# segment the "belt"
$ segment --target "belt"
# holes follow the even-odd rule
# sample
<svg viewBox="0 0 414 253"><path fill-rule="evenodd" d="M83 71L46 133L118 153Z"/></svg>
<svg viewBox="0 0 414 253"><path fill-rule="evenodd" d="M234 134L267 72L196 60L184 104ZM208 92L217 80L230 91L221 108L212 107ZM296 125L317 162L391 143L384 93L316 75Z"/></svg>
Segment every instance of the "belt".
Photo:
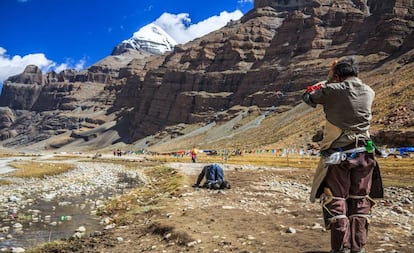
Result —
<svg viewBox="0 0 414 253"><path fill-rule="evenodd" d="M353 151L354 150L360 148L365 148L366 144L366 141L364 140L359 140L357 144L357 142L353 142L345 146L337 148L331 148L321 151L321 155L324 157L327 157L336 152L347 152L347 154L349 150L352 150L348 153L352 153ZM363 152L365 151L360 151Z"/></svg>
<svg viewBox="0 0 414 253"><path fill-rule="evenodd" d="M325 162L325 164L338 164L348 159L354 159L358 153L366 152L366 148L364 147L356 147L358 148L350 149L349 149L345 151L341 151L335 152L329 155L330 156L324 156L326 157Z"/></svg>

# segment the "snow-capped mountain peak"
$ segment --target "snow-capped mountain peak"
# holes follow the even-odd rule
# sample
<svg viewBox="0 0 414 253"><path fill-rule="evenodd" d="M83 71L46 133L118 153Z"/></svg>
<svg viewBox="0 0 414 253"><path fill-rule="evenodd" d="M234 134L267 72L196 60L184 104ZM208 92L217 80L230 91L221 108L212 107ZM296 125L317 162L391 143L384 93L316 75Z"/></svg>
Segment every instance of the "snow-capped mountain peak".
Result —
<svg viewBox="0 0 414 253"><path fill-rule="evenodd" d="M143 27L133 34L133 37L127 40L125 40L120 44L113 49L112 55L116 55L121 54L129 49L142 50L150 53L157 54L162 54L167 51L171 51L177 43L175 40L160 27L153 23L151 23Z"/></svg>

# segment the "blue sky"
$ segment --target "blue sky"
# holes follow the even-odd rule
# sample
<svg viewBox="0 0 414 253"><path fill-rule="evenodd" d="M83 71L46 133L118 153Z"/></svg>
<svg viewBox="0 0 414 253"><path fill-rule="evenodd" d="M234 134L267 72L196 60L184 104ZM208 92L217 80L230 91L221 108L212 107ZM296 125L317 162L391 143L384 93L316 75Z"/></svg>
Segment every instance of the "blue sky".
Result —
<svg viewBox="0 0 414 253"><path fill-rule="evenodd" d="M219 25L223 25L231 19L237 19L253 8L253 0L211 0L205 1L183 0L85 0L0 0L0 84L9 76L21 73L27 64L36 64L46 71L54 69L58 71L67 68L84 69L110 54L114 46L129 38L142 27L152 22L157 23L179 43L183 43L198 36L194 31L202 34L207 33Z"/></svg>

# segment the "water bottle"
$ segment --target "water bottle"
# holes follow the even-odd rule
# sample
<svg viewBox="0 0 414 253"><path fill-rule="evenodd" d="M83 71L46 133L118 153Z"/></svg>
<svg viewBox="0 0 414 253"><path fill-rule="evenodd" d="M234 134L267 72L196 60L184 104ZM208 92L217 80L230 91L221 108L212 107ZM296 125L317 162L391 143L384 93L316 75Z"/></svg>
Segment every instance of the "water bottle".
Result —
<svg viewBox="0 0 414 253"><path fill-rule="evenodd" d="M368 140L366 146L366 151L369 153L373 153L375 149L374 145L373 144L372 140Z"/></svg>
<svg viewBox="0 0 414 253"><path fill-rule="evenodd" d="M339 164L347 158L346 154L342 152L334 152L336 153L332 153L329 157L326 158L325 163L326 164Z"/></svg>

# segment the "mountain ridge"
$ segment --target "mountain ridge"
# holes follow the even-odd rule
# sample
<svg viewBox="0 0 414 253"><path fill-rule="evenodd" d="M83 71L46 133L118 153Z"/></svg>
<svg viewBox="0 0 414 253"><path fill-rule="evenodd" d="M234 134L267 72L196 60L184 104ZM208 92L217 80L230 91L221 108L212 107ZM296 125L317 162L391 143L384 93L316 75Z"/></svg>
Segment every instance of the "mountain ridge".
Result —
<svg viewBox="0 0 414 253"><path fill-rule="evenodd" d="M130 39L125 40L114 48L111 55L119 55L124 53L130 49L138 51L142 50L154 54L162 54L173 49L173 47L178 44L173 38L160 27L153 23L151 23L141 28L136 32L133 35Z"/></svg>
<svg viewBox="0 0 414 253"><path fill-rule="evenodd" d="M374 107L373 132L381 145L396 145L390 133L401 136L398 143L412 145L413 119L412 75L409 70L413 65L413 5L402 0L382 2L378 1L342 1L340 5L335 1L321 1L255 1L255 7L239 20L230 22L225 27L182 45L176 45L172 51L159 55L146 52L129 50L119 55L111 55L81 73L54 74L59 82L53 82L49 72L44 79L38 75L33 79L28 71L20 75L20 80L40 80L38 84L30 83L25 84L7 81L0 98L0 105L4 107L0 134L6 147L34 147L44 149L92 149L113 148L119 145L133 149L171 150L184 149L195 145L206 148L235 147L284 146L288 145L305 146L312 143L312 136L322 128L323 114L320 110L311 110L302 103L300 97L305 87L324 78L331 61L340 56L354 55L360 63L361 77L376 90L377 96ZM394 109L391 102L385 109L379 101L388 101L392 95L386 93L392 88L391 94L400 94L399 111ZM34 107L36 96L49 99L48 106ZM61 124L57 124L51 115L59 115ZM75 93L92 90L82 97ZM25 106L16 107L18 101L24 101ZM22 94L20 99L12 94Z"/></svg>

